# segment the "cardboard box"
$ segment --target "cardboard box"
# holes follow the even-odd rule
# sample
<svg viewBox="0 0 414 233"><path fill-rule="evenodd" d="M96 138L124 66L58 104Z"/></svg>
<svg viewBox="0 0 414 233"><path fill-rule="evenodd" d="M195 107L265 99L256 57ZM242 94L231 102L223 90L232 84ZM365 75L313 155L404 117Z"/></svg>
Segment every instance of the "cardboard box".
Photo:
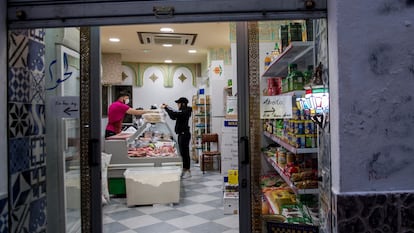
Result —
<svg viewBox="0 0 414 233"><path fill-rule="evenodd" d="M221 166L222 174L227 177L228 177L228 171L231 170L238 170L238 160L236 159L226 158L222 158L221 162Z"/></svg>
<svg viewBox="0 0 414 233"><path fill-rule="evenodd" d="M223 202L224 208L224 214L238 214L239 204L239 200L238 193L236 192L224 192Z"/></svg>
<svg viewBox="0 0 414 233"><path fill-rule="evenodd" d="M237 138L238 128L238 121L233 119L225 119L224 121L223 119L222 132L225 133L234 133L236 136Z"/></svg>
<svg viewBox="0 0 414 233"><path fill-rule="evenodd" d="M126 182L126 186L127 206L157 204L178 203L180 198L180 180L181 168L172 166L170 167L152 167L132 168L126 169L124 174Z"/></svg>

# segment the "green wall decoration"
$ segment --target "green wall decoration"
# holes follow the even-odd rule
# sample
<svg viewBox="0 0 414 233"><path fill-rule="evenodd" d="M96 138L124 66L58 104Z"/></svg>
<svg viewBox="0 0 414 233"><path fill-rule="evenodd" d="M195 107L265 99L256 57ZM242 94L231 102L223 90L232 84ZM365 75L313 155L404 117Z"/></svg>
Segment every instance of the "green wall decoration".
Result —
<svg viewBox="0 0 414 233"><path fill-rule="evenodd" d="M163 77L159 77L152 72L150 80L154 81L159 78L163 78L163 83L164 87L169 88L173 87L174 80L173 80L176 70L180 68L186 68L191 71L192 77L192 84L195 88L196 84L196 77L200 76L201 70L201 64L196 63L192 64L180 64L146 63L140 63L126 62L122 62L122 64L132 69L134 73L133 81L134 79L136 86L141 87L144 85L144 73L148 68L153 67L161 71ZM182 74L179 77L182 83L183 81L189 78Z"/></svg>
<svg viewBox="0 0 414 233"><path fill-rule="evenodd" d="M231 49L230 47L228 48L212 48L208 49L209 59L210 62L209 63L214 60L223 60L223 63L226 65L231 65Z"/></svg>

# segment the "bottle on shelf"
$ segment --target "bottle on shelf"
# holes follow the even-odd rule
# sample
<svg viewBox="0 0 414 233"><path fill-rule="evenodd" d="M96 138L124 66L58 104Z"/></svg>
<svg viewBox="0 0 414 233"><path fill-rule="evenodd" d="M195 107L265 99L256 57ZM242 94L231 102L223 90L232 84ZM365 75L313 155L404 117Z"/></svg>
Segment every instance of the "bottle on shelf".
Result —
<svg viewBox="0 0 414 233"><path fill-rule="evenodd" d="M267 70L268 69L270 64L272 61L272 59L269 53L267 51L264 61L264 70Z"/></svg>
<svg viewBox="0 0 414 233"><path fill-rule="evenodd" d="M308 65L307 70L303 72L304 84L305 85L309 84L311 82L313 73L313 65Z"/></svg>
<svg viewBox="0 0 414 233"><path fill-rule="evenodd" d="M303 76L302 72L298 71L297 66L297 64L293 64L295 63L289 65L289 71L287 79L288 79L288 83L289 87L288 86L288 91L301 90L303 90Z"/></svg>
<svg viewBox="0 0 414 233"><path fill-rule="evenodd" d="M284 87L283 92L288 92L293 90L293 71L295 68L295 64L289 64L288 67L288 74L285 81L287 81L284 84L283 89Z"/></svg>
<svg viewBox="0 0 414 233"><path fill-rule="evenodd" d="M279 44L276 42L273 50L272 51L271 55L272 59L273 62L280 54Z"/></svg>

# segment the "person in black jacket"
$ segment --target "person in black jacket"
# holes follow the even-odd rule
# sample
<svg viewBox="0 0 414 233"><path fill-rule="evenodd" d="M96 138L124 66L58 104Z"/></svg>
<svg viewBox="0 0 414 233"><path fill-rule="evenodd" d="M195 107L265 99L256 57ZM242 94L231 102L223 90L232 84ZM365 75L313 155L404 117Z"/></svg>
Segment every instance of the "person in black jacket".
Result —
<svg viewBox="0 0 414 233"><path fill-rule="evenodd" d="M160 105L162 109L164 109L172 120L176 120L175 128L175 132L178 136L178 145L180 153L182 157L183 163L183 171L181 175L182 178L187 178L191 177L190 164L190 145L189 147L191 136L189 124L189 119L192 113L192 108L188 106L189 101L186 97L182 97L175 101L178 106L178 110L174 110L174 109L165 104Z"/></svg>

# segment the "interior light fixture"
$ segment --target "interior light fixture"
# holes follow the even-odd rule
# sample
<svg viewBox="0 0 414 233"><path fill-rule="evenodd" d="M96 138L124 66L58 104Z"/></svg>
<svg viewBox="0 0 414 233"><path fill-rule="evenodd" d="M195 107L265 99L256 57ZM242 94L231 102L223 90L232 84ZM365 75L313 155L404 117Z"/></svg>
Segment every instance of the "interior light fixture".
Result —
<svg viewBox="0 0 414 233"><path fill-rule="evenodd" d="M163 44L163 47L172 47L174 45L170 44Z"/></svg>
<svg viewBox="0 0 414 233"><path fill-rule="evenodd" d="M118 38L112 37L114 38L109 38L109 41L112 42L120 42L120 39Z"/></svg>
<svg viewBox="0 0 414 233"><path fill-rule="evenodd" d="M164 60L165 63L172 63L172 60Z"/></svg>
<svg viewBox="0 0 414 233"><path fill-rule="evenodd" d="M160 28L160 31L163 32L171 33L175 31L171 28L165 27L162 28Z"/></svg>
<svg viewBox="0 0 414 233"><path fill-rule="evenodd" d="M197 53L197 50L193 49L189 50L188 49L188 53Z"/></svg>

